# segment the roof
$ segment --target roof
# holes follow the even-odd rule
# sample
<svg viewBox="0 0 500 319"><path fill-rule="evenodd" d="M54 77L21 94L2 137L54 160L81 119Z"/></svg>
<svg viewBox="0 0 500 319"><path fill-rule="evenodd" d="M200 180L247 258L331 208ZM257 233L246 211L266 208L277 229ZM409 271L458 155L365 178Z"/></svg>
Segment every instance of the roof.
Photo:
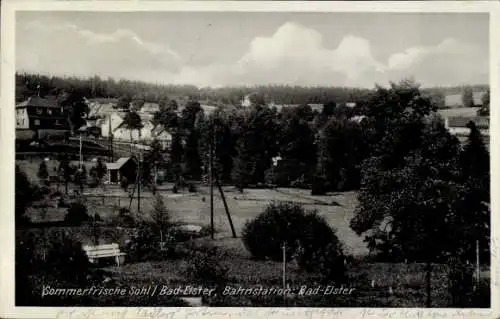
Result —
<svg viewBox="0 0 500 319"><path fill-rule="evenodd" d="M445 95L445 106L451 107L456 106L463 106L462 99L462 95L461 93L459 94L453 94ZM473 95L474 105L482 105L482 99L483 95L487 92L483 91L478 91L480 92L473 92Z"/></svg>
<svg viewBox="0 0 500 319"><path fill-rule="evenodd" d="M108 104L116 104L118 101L118 99L114 98L92 98L87 100L89 101L87 102L91 103Z"/></svg>
<svg viewBox="0 0 500 319"><path fill-rule="evenodd" d="M477 107L469 108L464 108L462 107L460 108L440 109L437 111L441 116L445 118L450 117L476 117L477 113L477 111L481 108Z"/></svg>
<svg viewBox="0 0 500 319"><path fill-rule="evenodd" d="M119 169L126 163L130 160L132 159L132 160L136 161L135 157L131 156L132 157L125 157L119 158L116 162L112 163L106 163L106 168L109 169L114 170Z"/></svg>
<svg viewBox="0 0 500 319"><path fill-rule="evenodd" d="M21 107L40 107L55 108L59 107L57 100L54 98L31 97L26 100L16 105L16 108Z"/></svg>
<svg viewBox="0 0 500 319"><path fill-rule="evenodd" d="M477 128L482 129L488 129L489 127L489 117L481 117L477 116L475 117L449 117L448 120L448 127L457 127L466 128L468 123L471 121L475 124Z"/></svg>

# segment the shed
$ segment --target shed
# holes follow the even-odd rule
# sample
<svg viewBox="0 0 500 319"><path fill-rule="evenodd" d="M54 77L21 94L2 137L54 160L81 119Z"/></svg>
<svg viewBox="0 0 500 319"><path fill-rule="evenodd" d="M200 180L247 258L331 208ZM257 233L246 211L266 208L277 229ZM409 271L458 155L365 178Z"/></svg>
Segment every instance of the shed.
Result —
<svg viewBox="0 0 500 319"><path fill-rule="evenodd" d="M119 158L116 162L112 163L106 163L106 167L108 176L108 183L120 183L120 182L124 176L129 183L134 183L136 178L138 163L137 159L134 156Z"/></svg>

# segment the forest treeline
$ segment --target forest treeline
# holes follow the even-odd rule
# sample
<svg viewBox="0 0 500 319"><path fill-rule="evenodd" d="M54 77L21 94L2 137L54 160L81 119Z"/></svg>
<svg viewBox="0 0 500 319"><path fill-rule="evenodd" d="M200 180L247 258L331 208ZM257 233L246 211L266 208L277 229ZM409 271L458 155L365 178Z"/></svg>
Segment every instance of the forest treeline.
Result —
<svg viewBox="0 0 500 319"><path fill-rule="evenodd" d="M141 100L151 102L157 102L174 99L180 102L189 99L216 105L238 105L247 94L258 93L268 103L272 102L278 104L322 104L328 101L334 101L338 103L354 102L361 104L368 100L374 90L333 86L321 86L311 87L284 85L261 85L240 87L232 86L217 88L200 88L193 85L179 85L141 82L121 79L103 78L96 76L86 78L51 76L39 74L16 73L16 100L21 101L33 95L45 96L50 95L58 95L64 92L75 91L88 98L121 98L125 97L132 100ZM432 98L438 107L444 106L444 95L459 94L463 91L463 87L436 87L423 89L422 92ZM487 85L476 85L471 87L475 91L483 91L487 90Z"/></svg>

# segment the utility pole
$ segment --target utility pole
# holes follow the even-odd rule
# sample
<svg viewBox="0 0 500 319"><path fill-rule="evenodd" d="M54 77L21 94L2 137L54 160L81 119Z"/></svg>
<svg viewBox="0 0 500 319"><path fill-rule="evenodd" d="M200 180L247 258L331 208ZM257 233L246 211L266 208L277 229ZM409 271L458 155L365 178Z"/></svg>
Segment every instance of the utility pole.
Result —
<svg viewBox="0 0 500 319"><path fill-rule="evenodd" d="M79 148L79 155L80 163L79 167L80 165L80 170L82 170L83 161L82 158L82 135L80 131Z"/></svg>
<svg viewBox="0 0 500 319"><path fill-rule="evenodd" d="M476 240L476 287L478 287L480 279L480 262L479 251L480 253L479 246L479 240Z"/></svg>
<svg viewBox="0 0 500 319"><path fill-rule="evenodd" d="M208 176L209 174L210 194L210 209L211 229L211 238L213 241L214 237L214 214L213 193L213 147L212 143L213 139L213 127L211 127L211 131L210 134L212 135L209 144L209 168L208 166L209 171Z"/></svg>
<svg viewBox="0 0 500 319"><path fill-rule="evenodd" d="M108 130L108 139L109 147L108 145L109 151L110 162L112 162L114 161L113 148L113 136L111 120L111 115L109 115Z"/></svg>
<svg viewBox="0 0 500 319"><path fill-rule="evenodd" d="M286 243L284 240L282 247L283 255L282 268L283 286L283 295L285 305L286 303Z"/></svg>
<svg viewBox="0 0 500 319"><path fill-rule="evenodd" d="M140 214L140 194L141 176L141 151L139 150L138 168L138 175L137 173L138 178L137 182L138 198L138 214Z"/></svg>

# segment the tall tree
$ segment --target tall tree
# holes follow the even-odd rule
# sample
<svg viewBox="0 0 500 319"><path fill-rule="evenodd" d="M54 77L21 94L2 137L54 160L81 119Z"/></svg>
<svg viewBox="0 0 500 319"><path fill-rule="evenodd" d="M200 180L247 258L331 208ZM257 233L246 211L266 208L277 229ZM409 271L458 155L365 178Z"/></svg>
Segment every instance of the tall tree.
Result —
<svg viewBox="0 0 500 319"><path fill-rule="evenodd" d="M279 147L278 142L279 129L278 128L278 121L276 111L266 107L256 106L249 109L238 121L236 149L237 154L235 158L232 174L241 189L251 184L264 183L265 171L271 167L272 163L272 158L278 154Z"/></svg>
<svg viewBox="0 0 500 319"><path fill-rule="evenodd" d="M65 184L65 194L68 194L68 190L69 182L71 181L74 171L73 167L70 164L69 158L67 155L63 155L60 160L60 161L58 169L59 178L63 180Z"/></svg>
<svg viewBox="0 0 500 319"><path fill-rule="evenodd" d="M18 225L29 221L29 217L25 216L26 209L34 198L34 188L31 184L26 175L20 168L17 164L15 167L15 221L16 225Z"/></svg>
<svg viewBox="0 0 500 319"><path fill-rule="evenodd" d="M279 154L282 160L276 176L278 184L289 185L290 183L299 179L303 179L306 183L311 181L312 175L316 161L316 149L314 133L309 124L309 121L312 117L312 110L307 106L300 106L296 108L286 109L282 109L280 116Z"/></svg>
<svg viewBox="0 0 500 319"><path fill-rule="evenodd" d="M463 238L462 247L464 258L472 261L475 257L476 240L480 245L481 257L489 259L490 237L490 160L489 153L484 143L480 132L472 121L468 125L470 132L468 141L460 155L459 161L461 172L461 181L463 185L463 195L457 207L461 212L460 217L463 224L460 236L455 238Z"/></svg>
<svg viewBox="0 0 500 319"><path fill-rule="evenodd" d="M143 183L147 185L151 183L150 177L152 172L153 175L152 188L155 192L157 183L158 169L164 167L165 161L164 154L163 150L159 141L155 139L151 144L149 149L144 155L144 163L142 166L142 171L141 176L143 179Z"/></svg>
<svg viewBox="0 0 500 319"><path fill-rule="evenodd" d="M172 136L172 141L170 153L170 165L175 184L179 184L182 177L182 159L184 151L182 142L182 138L181 134L177 131L175 131Z"/></svg>
<svg viewBox="0 0 500 319"><path fill-rule="evenodd" d="M38 169L37 175L41 182L46 182L47 179L49 175L48 172L46 162L43 160L42 160L39 166L39 171Z"/></svg>
<svg viewBox="0 0 500 319"><path fill-rule="evenodd" d="M378 88L370 109L377 141L370 158L363 162L361 191L359 195L359 205L351 222L351 228L359 234L369 233L368 237L375 238L383 243L378 246L383 249L386 256L393 259L405 259L426 262L427 306L431 306L431 285L432 263L452 254L456 254L461 242L458 238L463 238L456 229L464 229L461 220L462 213L459 208L464 192L464 187L460 179L459 152L459 141L449 134L441 121L427 122L425 116L432 107L420 94L417 86L394 86L388 90ZM411 131L414 136L407 136Z"/></svg>
<svg viewBox="0 0 500 319"><path fill-rule="evenodd" d="M479 115L482 116L489 116L490 104L490 91L489 89L483 94L482 99L482 105L480 110L479 111Z"/></svg>
<svg viewBox="0 0 500 319"><path fill-rule="evenodd" d="M474 107L475 105L474 100L473 91L472 87L468 86L467 86L462 89L462 103L463 107Z"/></svg>
<svg viewBox="0 0 500 319"><path fill-rule="evenodd" d="M120 97L115 107L116 108L118 109L129 110L131 106L132 100L131 96L128 94L127 94Z"/></svg>
<svg viewBox="0 0 500 319"><path fill-rule="evenodd" d="M89 107L86 103L82 90L74 87L63 91L58 97L58 102L63 108L71 127L73 133L86 123L85 120L86 114L90 113L89 112Z"/></svg>
<svg viewBox="0 0 500 319"><path fill-rule="evenodd" d="M133 142L133 138L132 137L133 130L137 130L140 136L140 130L142 129L143 125L142 120L138 114L139 113L137 113L133 111L130 111L126 113L126 114L123 121L123 125L129 130L130 134L130 140L131 144Z"/></svg>

